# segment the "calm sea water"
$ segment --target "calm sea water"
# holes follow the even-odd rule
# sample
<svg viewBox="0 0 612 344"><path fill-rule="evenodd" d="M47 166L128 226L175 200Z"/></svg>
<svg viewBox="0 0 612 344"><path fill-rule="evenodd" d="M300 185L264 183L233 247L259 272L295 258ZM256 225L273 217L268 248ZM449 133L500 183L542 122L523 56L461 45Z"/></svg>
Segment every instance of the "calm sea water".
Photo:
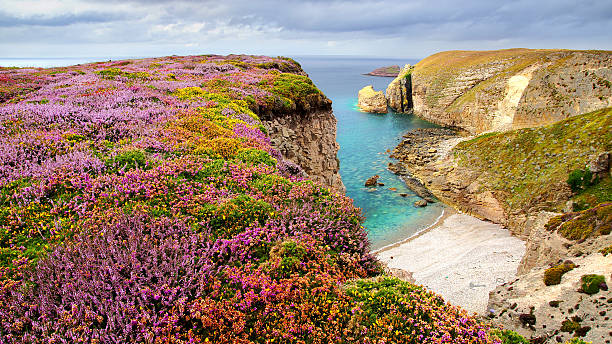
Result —
<svg viewBox="0 0 612 344"><path fill-rule="evenodd" d="M362 75L378 67L396 64L402 66L407 63L415 64L417 61L410 60L372 59L339 57L296 57L315 84L333 101L333 110L338 121L337 138L340 145L339 155L341 176L347 189L347 193L362 210L366 217L365 226L369 233L370 240L374 249L400 241L431 225L442 212L443 206L438 203L422 208L415 208L412 203L419 199L397 176L387 170L388 163L392 161L387 150L392 150L399 142L403 133L416 128L436 127L435 125L411 115L393 113L383 114L369 114L360 112L357 107L357 95L360 88L371 84L375 89L384 91L393 78L374 77ZM374 189L364 187L365 180L376 174L380 176L379 181L386 185ZM401 197L399 193L408 193L408 197ZM394 191L389 188L398 189Z"/></svg>
<svg viewBox="0 0 612 344"><path fill-rule="evenodd" d="M372 85L377 90L384 90L392 78L371 77L362 75L378 67L396 64L402 66L406 63L415 63L417 61L344 57L308 57L295 57L314 82L333 102L333 110L338 121L337 138L340 145L339 155L341 176L346 187L348 196L354 200L355 205L361 208L366 218L365 224L374 250L406 238L431 225L442 212L443 206L437 203L423 208L414 208L413 202L419 199L399 178L386 169L388 163L392 161L387 150L392 150L398 143L403 133L416 128L434 127L434 125L410 115L391 113L382 115L361 113L356 106L358 90L367 85ZM43 67L64 66L99 61L107 61L108 57L93 57L89 58L55 58L51 59L35 58L0 58L0 66L33 67ZM376 174L380 175L380 180L386 186L373 189L364 187L365 180ZM407 193L409 197L401 197L399 193Z"/></svg>

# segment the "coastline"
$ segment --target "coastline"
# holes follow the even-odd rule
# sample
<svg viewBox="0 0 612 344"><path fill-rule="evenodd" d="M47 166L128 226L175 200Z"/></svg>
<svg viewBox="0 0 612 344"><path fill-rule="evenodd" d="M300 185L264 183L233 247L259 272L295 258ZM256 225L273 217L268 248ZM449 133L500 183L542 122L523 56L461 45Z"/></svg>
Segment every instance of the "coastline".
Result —
<svg viewBox="0 0 612 344"><path fill-rule="evenodd" d="M513 280L516 276L517 268L525 252L525 242L511 235L508 230L499 225L458 212L448 207L435 223L405 240L387 246L372 252L390 268L403 270L411 273L416 283L423 285L440 295L448 302L461 307L472 313L485 314L489 292L499 285Z"/></svg>
<svg viewBox="0 0 612 344"><path fill-rule="evenodd" d="M452 215L458 213L455 209L446 205L443 206L442 212L436 219L435 221L428 226L420 230L408 237L382 247L371 251L374 254L378 254L397 247L403 244L411 241L425 234L431 230L441 225L445 219Z"/></svg>

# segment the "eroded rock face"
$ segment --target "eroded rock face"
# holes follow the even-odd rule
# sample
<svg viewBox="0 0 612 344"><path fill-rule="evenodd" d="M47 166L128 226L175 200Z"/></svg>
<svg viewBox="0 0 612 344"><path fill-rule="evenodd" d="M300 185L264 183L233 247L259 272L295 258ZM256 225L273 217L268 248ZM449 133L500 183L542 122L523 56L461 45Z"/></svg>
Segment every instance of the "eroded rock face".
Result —
<svg viewBox="0 0 612 344"><path fill-rule="evenodd" d="M458 127L473 133L488 131L500 131L549 124L576 115L612 106L612 51L571 51L512 49L496 51L452 51L435 54L419 62L412 73L412 94L414 102L414 113L420 117L442 125Z"/></svg>
<svg viewBox="0 0 612 344"><path fill-rule="evenodd" d="M412 83L411 74L414 67L408 64L406 64L398 74L396 78L389 84L386 90L386 97L389 105L394 111L403 113L412 111L413 106L412 95Z"/></svg>
<svg viewBox="0 0 612 344"><path fill-rule="evenodd" d="M339 192L345 191L339 172L339 161L337 157L339 146L336 140L336 120L331 109L331 101L327 100L327 104L323 106L313 107L306 111L300 111L265 117L262 121L267 130L274 147L280 151L284 158L300 166L311 179Z"/></svg>
<svg viewBox="0 0 612 344"><path fill-rule="evenodd" d="M612 291L601 290L592 296L578 291L581 286L581 276L587 274L596 274L603 275L609 284L612 271L612 258L602 256L599 252L582 257L575 257L571 259L578 267L562 275L560 284L548 286L544 285L544 272L548 266L535 269L510 283L505 284L498 287L490 293L488 307L491 312L493 324L515 331L528 338L540 338L541 343L563 343L572 338L577 332L585 342L606 343L611 340L610 331L612 327L612 303L608 302L612 297ZM526 323L524 315L530 315L533 323ZM571 327L573 331L568 332Z"/></svg>
<svg viewBox="0 0 612 344"><path fill-rule="evenodd" d="M361 110L365 112L376 113L387 113L387 102L385 97L382 91L375 91L371 85L369 85L361 89L358 94L358 105Z"/></svg>

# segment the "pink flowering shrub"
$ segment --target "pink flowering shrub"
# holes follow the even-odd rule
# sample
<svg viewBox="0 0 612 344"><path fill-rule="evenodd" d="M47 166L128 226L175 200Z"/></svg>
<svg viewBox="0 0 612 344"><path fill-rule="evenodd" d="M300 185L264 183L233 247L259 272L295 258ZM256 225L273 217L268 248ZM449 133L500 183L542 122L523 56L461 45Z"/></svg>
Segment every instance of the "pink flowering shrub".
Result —
<svg viewBox="0 0 612 344"><path fill-rule="evenodd" d="M206 55L106 62L54 69L0 69L0 329L0 343L90 342L95 343L139 342L154 343L319 343L323 342L370 343L491 343L485 326L423 288L389 278L377 277L381 269L370 252L361 214L350 199L305 179L301 168L286 160L272 146L261 121L283 114L330 108L330 102L313 84L293 59L235 55L225 56Z"/></svg>

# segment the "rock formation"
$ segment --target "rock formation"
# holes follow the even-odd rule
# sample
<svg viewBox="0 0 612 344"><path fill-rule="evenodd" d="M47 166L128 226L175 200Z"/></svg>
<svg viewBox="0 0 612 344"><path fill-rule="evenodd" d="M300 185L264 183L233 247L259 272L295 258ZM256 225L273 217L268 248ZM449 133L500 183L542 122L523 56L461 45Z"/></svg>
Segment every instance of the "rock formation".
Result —
<svg viewBox="0 0 612 344"><path fill-rule="evenodd" d="M552 123L576 115L612 106L612 51L580 51L511 49L496 51L451 51L435 54L419 62L412 73L414 112L418 116L439 124L461 128L473 133L488 131L497 131L536 126Z"/></svg>
<svg viewBox="0 0 612 344"><path fill-rule="evenodd" d="M369 85L361 89L358 94L358 105L361 111L373 113L387 113L387 102L385 97L382 91L375 91L371 85Z"/></svg>
<svg viewBox="0 0 612 344"><path fill-rule="evenodd" d="M307 109L299 108L292 112L270 115L260 115L271 139L273 146L280 151L284 158L300 166L311 179L340 192L346 191L339 173L339 161L337 157L339 146L336 140L336 121L331 108L331 101L326 98L307 106Z"/></svg>
<svg viewBox="0 0 612 344"><path fill-rule="evenodd" d="M408 64L406 64L403 69L399 72L397 76L388 86L386 90L386 97L389 105L394 111L403 113L412 111L413 106L412 93L412 72L414 67Z"/></svg>

